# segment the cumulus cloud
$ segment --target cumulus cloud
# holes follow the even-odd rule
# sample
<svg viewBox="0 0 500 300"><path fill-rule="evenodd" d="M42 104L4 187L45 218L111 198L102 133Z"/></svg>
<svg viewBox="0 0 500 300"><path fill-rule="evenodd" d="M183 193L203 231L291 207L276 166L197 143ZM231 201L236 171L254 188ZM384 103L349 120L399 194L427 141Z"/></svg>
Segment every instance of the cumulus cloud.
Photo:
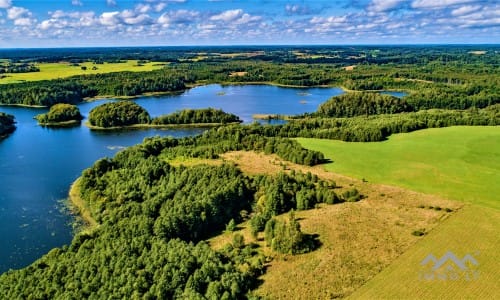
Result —
<svg viewBox="0 0 500 300"><path fill-rule="evenodd" d="M27 9L22 7L14 7L7 9L7 17L12 20L13 20L21 18L31 17L32 13Z"/></svg>
<svg viewBox="0 0 500 300"><path fill-rule="evenodd" d="M216 15L212 16L210 19L210 20L215 21L223 21L228 22L233 21L240 17L243 13L243 10L241 9L236 9L232 10L228 10Z"/></svg>
<svg viewBox="0 0 500 300"><path fill-rule="evenodd" d="M111 7L113 7L117 5L117 4L116 0L106 0L106 4Z"/></svg>
<svg viewBox="0 0 500 300"><path fill-rule="evenodd" d="M414 0L411 5L414 8L439 8L446 7L454 5L464 4L468 3L477 2L477 0L442 0L438 1L434 0Z"/></svg>
<svg viewBox="0 0 500 300"><path fill-rule="evenodd" d="M120 25L147 25L153 23L153 19L149 15L145 14L139 13L133 10L125 10L121 12L116 11L110 12L106 12L102 13L99 17L99 23L105 26L114 27Z"/></svg>
<svg viewBox="0 0 500 300"><path fill-rule="evenodd" d="M19 26L30 26L36 22L33 19L29 18L19 18L14 20L14 25Z"/></svg>
<svg viewBox="0 0 500 300"><path fill-rule="evenodd" d="M246 13L241 9L235 9L233 10L228 10L218 14L211 16L210 19L212 21L221 21L226 23L230 23L234 25L238 25L245 24L252 22L258 21L262 19L262 17L258 16L251 16L250 14Z"/></svg>
<svg viewBox="0 0 500 300"><path fill-rule="evenodd" d="M403 4L404 4L408 1L406 0L372 0L367 9L370 11L381 12L389 11L398 8Z"/></svg>
<svg viewBox="0 0 500 300"><path fill-rule="evenodd" d="M289 15L308 15L314 13L314 11L308 6L296 4L287 4L285 7L285 12Z"/></svg>
<svg viewBox="0 0 500 300"><path fill-rule="evenodd" d="M158 23L163 25L178 24L183 24L195 22L196 20L200 15L200 13L196 11L186 10L181 9L181 10L174 11L170 11L166 13L164 13L159 17L157 21Z"/></svg>
<svg viewBox="0 0 500 300"><path fill-rule="evenodd" d="M480 5L464 5L466 6L462 6L453 10L452 10L451 14L454 16L460 16L468 14L476 11L482 8L481 7Z"/></svg>
<svg viewBox="0 0 500 300"><path fill-rule="evenodd" d="M140 13L147 13L151 10L151 6L148 4L141 4L143 3L136 5L135 10Z"/></svg>
<svg viewBox="0 0 500 300"><path fill-rule="evenodd" d="M72 0L71 2L73 6L83 6L83 2L82 4L81 0Z"/></svg>
<svg viewBox="0 0 500 300"><path fill-rule="evenodd" d="M10 0L0 0L0 8L8 8L12 6L12 1Z"/></svg>

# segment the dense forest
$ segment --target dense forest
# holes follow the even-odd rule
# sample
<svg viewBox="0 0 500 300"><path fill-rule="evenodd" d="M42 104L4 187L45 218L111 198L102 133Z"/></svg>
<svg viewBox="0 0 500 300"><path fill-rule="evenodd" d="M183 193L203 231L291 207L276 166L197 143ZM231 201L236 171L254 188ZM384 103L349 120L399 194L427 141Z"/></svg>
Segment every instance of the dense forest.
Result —
<svg viewBox="0 0 500 300"><path fill-rule="evenodd" d="M73 121L74 122L80 122L83 118L77 106L69 104L60 103L60 104L53 105L47 113L35 116L35 119L42 125L47 125L60 123Z"/></svg>
<svg viewBox="0 0 500 300"><path fill-rule="evenodd" d="M1 112L0 113L0 138L1 138L11 133L15 130L15 121L14 116Z"/></svg>
<svg viewBox="0 0 500 300"><path fill-rule="evenodd" d="M219 124L238 123L242 122L239 117L233 114L227 113L219 109L209 108L204 109L187 109L175 112L171 114L161 116L153 119L152 124L156 125L179 124L192 124L199 123L203 124L214 123Z"/></svg>
<svg viewBox="0 0 500 300"><path fill-rule="evenodd" d="M149 113L142 107L131 101L118 101L114 102L111 102L100 105L92 109L89 113L88 120L91 126L102 127L100 128L120 127L141 124L148 124L151 120Z"/></svg>
<svg viewBox="0 0 500 300"><path fill-rule="evenodd" d="M189 167L174 167L167 162L169 157L189 153L195 157L204 156L205 152L192 151L188 148L211 147L221 150L224 144L234 144L234 139L221 140L213 129L211 134L180 139L166 138L150 138L119 153L113 159L101 159L83 173L79 182L80 192L98 226L77 234L70 245L53 250L26 269L10 271L0 276L0 296L7 298L81 298L136 297L150 299L184 298L193 299L239 299L252 296L250 292L258 282L257 278L264 272L264 257L256 245L236 235L231 243L219 251L212 250L203 240L226 227L229 223L250 218L252 223L263 223L256 231L264 231L266 224L273 224L266 236L276 252L301 253L313 250L318 244L302 232L293 217L283 224L272 217L294 209L310 209L317 203L337 203L346 200L334 192L335 183L322 181L309 173L282 173L275 177L266 176L248 177L232 164L216 166L201 165ZM250 144L260 147L268 138L261 137ZM250 147L241 143L236 148Z"/></svg>

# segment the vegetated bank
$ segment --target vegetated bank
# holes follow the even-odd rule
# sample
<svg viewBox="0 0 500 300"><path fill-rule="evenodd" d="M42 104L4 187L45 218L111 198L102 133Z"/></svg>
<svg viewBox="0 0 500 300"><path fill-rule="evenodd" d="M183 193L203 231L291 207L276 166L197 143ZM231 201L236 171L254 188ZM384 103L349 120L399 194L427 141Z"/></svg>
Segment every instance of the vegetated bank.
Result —
<svg viewBox="0 0 500 300"><path fill-rule="evenodd" d="M52 106L48 112L44 114L40 114L35 117L39 124L45 126L70 126L79 124L83 118L77 106L69 104L60 103Z"/></svg>
<svg viewBox="0 0 500 300"><path fill-rule="evenodd" d="M16 129L14 116L1 112L0 113L0 139L6 137Z"/></svg>

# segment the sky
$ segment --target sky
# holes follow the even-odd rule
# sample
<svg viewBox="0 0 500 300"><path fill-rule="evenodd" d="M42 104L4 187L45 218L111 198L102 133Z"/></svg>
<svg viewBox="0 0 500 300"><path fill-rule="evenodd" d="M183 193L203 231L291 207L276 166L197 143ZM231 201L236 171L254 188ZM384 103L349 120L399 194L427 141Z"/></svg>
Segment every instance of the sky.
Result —
<svg viewBox="0 0 500 300"><path fill-rule="evenodd" d="M0 48L110 46L163 46L186 45L223 45L350 44L453 44L500 43L500 0L357 0L353 1L331 0L186 0L0 0Z"/></svg>

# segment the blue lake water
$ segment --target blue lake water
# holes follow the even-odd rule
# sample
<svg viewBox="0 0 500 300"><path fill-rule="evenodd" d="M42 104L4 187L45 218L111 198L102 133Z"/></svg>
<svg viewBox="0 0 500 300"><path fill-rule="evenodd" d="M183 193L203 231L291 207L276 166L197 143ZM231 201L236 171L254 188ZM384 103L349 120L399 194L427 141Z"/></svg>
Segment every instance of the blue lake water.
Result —
<svg viewBox="0 0 500 300"><path fill-rule="evenodd" d="M48 109L40 109L0 106L0 111L16 116L17 130L6 139L0 141L0 237L2 238L0 250L0 273L12 269L24 267L54 248L70 243L73 234L71 224L73 217L60 209L64 207L60 200L66 199L71 183L88 167L99 158L112 156L124 147L139 143L146 137L155 135L181 137L200 133L204 129L166 130L155 129L112 132L94 132L83 125L71 128L53 129L38 126L33 117L38 114L46 112ZM245 122L252 122L252 114L297 114L315 111L319 104L336 95L343 93L339 88L315 88L301 89L259 85L231 86L209 85L191 89L179 95L137 98L135 101L146 109L153 117L187 108L199 108L214 107L238 115ZM79 105L82 114L86 116L93 107L111 100L100 100Z"/></svg>

